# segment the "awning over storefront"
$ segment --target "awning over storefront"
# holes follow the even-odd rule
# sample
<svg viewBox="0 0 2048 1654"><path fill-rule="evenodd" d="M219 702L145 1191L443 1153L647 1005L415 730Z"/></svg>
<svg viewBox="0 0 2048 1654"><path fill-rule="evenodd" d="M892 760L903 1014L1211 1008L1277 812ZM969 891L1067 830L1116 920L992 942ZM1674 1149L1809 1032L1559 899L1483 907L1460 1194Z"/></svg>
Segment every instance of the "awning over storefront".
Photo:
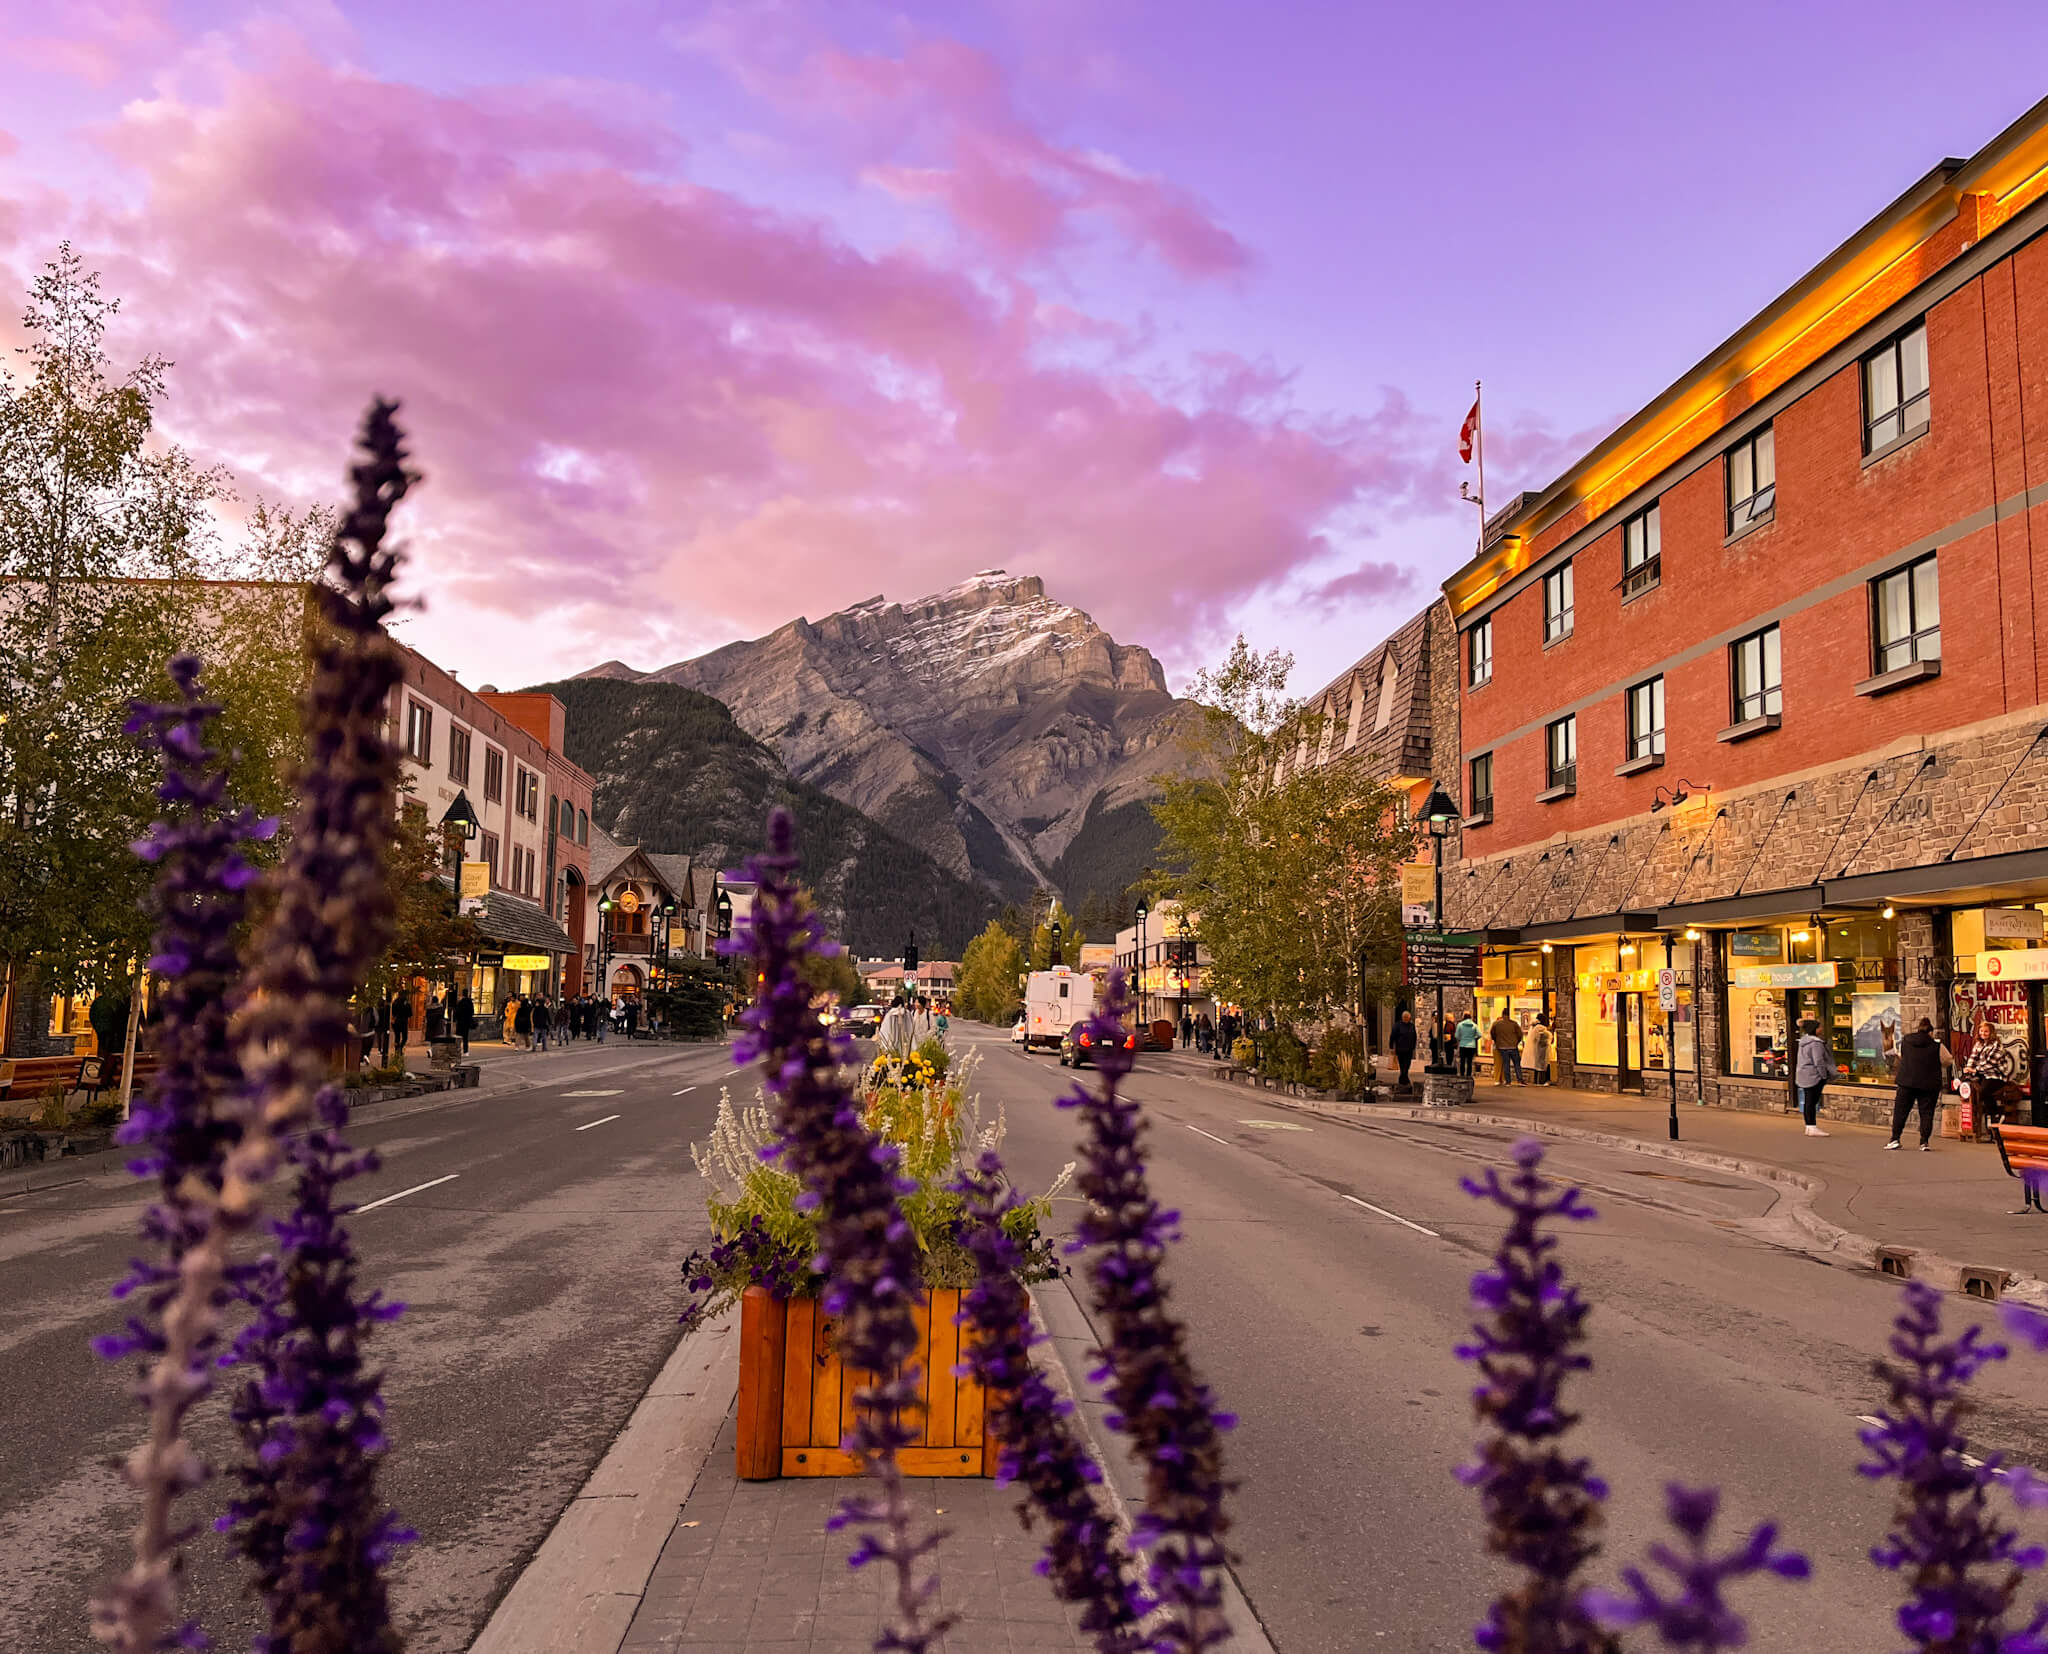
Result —
<svg viewBox="0 0 2048 1654"><path fill-rule="evenodd" d="M1545 923L1521 926L1515 936L1522 943L1590 940L1622 934L1655 932L1659 927L1659 914L1652 910L1628 910Z"/></svg>
<svg viewBox="0 0 2048 1654"><path fill-rule="evenodd" d="M485 899L483 911L474 915L475 923L509 952L567 955L576 951L567 931L537 906L494 890Z"/></svg>
<svg viewBox="0 0 2048 1654"><path fill-rule="evenodd" d="M1870 905L1888 901L1939 898L1938 905L1965 907L1987 905L2014 898L2040 899L2048 890L2048 850L2035 850L1890 870L1825 882L1826 907Z"/></svg>
<svg viewBox="0 0 2048 1654"><path fill-rule="evenodd" d="M1655 916L1656 928L1680 930L1690 926L1714 926L1740 924L1756 919L1799 915L1828 904L1822 886L1815 886L1730 897L1662 909Z"/></svg>

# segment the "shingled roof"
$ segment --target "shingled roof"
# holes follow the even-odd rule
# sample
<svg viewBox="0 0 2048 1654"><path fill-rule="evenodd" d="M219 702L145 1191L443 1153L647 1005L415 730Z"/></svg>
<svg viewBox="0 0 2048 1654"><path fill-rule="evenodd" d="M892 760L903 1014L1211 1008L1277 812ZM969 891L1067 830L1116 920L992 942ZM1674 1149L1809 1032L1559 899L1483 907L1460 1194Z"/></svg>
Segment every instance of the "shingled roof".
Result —
<svg viewBox="0 0 2048 1654"><path fill-rule="evenodd" d="M1369 762L1375 774L1425 776L1431 772L1431 712L1427 639L1429 612L1426 608L1408 621L1303 703L1326 719L1324 740L1313 760L1326 762L1356 755Z"/></svg>

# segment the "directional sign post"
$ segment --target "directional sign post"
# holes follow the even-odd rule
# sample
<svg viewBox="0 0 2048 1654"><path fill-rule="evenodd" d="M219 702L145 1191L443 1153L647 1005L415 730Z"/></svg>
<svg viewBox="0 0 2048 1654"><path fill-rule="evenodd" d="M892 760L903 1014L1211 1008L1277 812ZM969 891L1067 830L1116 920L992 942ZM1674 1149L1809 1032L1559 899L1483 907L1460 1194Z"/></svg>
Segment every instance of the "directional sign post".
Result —
<svg viewBox="0 0 2048 1654"><path fill-rule="evenodd" d="M1407 979L1412 986L1429 988L1477 986L1480 980L1480 953L1478 948L1411 936L1406 943Z"/></svg>

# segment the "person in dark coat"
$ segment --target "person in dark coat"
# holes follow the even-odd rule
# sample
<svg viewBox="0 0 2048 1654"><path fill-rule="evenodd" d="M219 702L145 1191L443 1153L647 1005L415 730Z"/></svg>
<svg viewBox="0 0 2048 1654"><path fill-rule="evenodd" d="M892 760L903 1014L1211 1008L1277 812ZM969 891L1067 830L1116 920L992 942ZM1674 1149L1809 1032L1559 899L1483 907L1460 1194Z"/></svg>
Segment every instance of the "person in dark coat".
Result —
<svg viewBox="0 0 2048 1654"><path fill-rule="evenodd" d="M391 1020L391 1004L388 998L380 996L374 1012L374 1035L379 1055L379 1067L388 1067L390 1058Z"/></svg>
<svg viewBox="0 0 2048 1654"><path fill-rule="evenodd" d="M424 1037L430 1045L445 1038L447 1030L447 1011L444 998L437 994L428 1005L424 1020Z"/></svg>
<svg viewBox="0 0 2048 1654"><path fill-rule="evenodd" d="M1922 1017L1917 1028L1901 1041L1896 1077L1896 1090L1888 1149L1900 1149L1903 1130L1911 1112L1918 1109L1920 1149L1929 1151L1935 1106L1943 1079L1943 1049L1933 1033L1931 1020Z"/></svg>
<svg viewBox="0 0 2048 1654"><path fill-rule="evenodd" d="M401 1055L409 1041L409 1032L412 1013L412 1001L409 991L401 990L392 996L390 1007L391 1013L391 1033L393 1046Z"/></svg>
<svg viewBox="0 0 2048 1654"><path fill-rule="evenodd" d="M532 1013L532 1025L535 1048L543 1051L548 1048L549 1036L553 1026L553 1013L549 1003L543 996L534 1001Z"/></svg>
<svg viewBox="0 0 2048 1654"><path fill-rule="evenodd" d="M635 1035L639 1018L639 1006L637 1000L628 998L623 1007L624 1032L627 1039L632 1039Z"/></svg>
<svg viewBox="0 0 2048 1654"><path fill-rule="evenodd" d="M1399 1084L1406 1089L1410 1084L1410 1069L1417 1049L1418 1037L1412 1011L1404 1008L1391 1034L1390 1045L1399 1066Z"/></svg>
<svg viewBox="0 0 2048 1654"><path fill-rule="evenodd" d="M521 1044L521 1049L533 1049L533 1006L530 997L522 996L515 1003L513 1029Z"/></svg>
<svg viewBox="0 0 2048 1654"><path fill-rule="evenodd" d="M469 1053L469 1045L476 1018L474 1002L469 992L463 989L455 1001L453 1016L455 1036L461 1041L462 1051L465 1056Z"/></svg>

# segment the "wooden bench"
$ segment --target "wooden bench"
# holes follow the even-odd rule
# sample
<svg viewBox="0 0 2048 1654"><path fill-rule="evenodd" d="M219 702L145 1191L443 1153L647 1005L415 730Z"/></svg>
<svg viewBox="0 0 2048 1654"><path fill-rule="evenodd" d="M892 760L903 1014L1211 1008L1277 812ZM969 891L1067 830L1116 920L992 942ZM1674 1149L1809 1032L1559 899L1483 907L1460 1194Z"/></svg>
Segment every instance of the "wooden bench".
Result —
<svg viewBox="0 0 2048 1654"><path fill-rule="evenodd" d="M52 1092L64 1095L77 1087L84 1059L73 1056L0 1059L0 1098L15 1100L42 1096Z"/></svg>
<svg viewBox="0 0 2048 1654"><path fill-rule="evenodd" d="M2040 1213L2048 1210L2043 1204L2039 1184L2048 1178L2048 1128L2000 1124L1990 1127L2007 1173L2022 1180L2025 1191L2025 1204L2014 1215L2030 1212Z"/></svg>

